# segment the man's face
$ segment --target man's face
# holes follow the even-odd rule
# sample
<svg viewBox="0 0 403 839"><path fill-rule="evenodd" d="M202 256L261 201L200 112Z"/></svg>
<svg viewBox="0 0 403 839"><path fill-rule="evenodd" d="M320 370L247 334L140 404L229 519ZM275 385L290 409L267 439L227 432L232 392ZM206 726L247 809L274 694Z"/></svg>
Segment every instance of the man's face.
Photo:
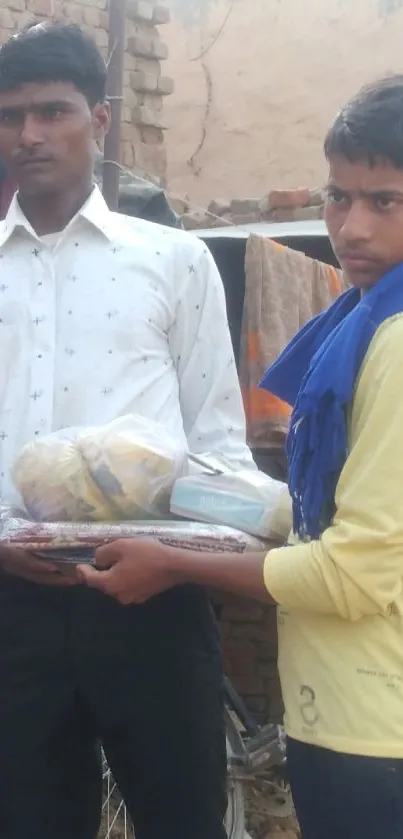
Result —
<svg viewBox="0 0 403 839"><path fill-rule="evenodd" d="M14 90L0 93L0 153L12 178L17 182L22 196L51 194L66 189L72 183L87 177L92 165L95 140L102 139L109 126L109 106L105 103L99 103L91 110L85 97L73 84L63 82L41 83L32 82L24 85Z"/></svg>
<svg viewBox="0 0 403 839"><path fill-rule="evenodd" d="M333 248L348 281L354 286L365 289L375 284L387 270L403 261L403 170L396 169L393 165L380 162L371 167L365 162L351 162L340 156L334 156L330 161L330 167L325 204L325 218Z"/></svg>

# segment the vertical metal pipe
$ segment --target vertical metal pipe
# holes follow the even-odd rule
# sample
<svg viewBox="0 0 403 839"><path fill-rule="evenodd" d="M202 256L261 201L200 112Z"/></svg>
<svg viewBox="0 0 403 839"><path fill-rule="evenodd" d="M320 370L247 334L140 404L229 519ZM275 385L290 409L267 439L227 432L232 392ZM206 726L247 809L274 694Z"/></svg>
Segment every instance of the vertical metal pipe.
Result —
<svg viewBox="0 0 403 839"><path fill-rule="evenodd" d="M123 91L123 81L125 41L126 0L109 0L109 33L108 56L108 75L107 94L111 107L111 126L105 140L104 148L103 193L106 201L111 210L116 210L118 206L119 194L119 181L120 171L116 163L120 163L120 152L121 122Z"/></svg>

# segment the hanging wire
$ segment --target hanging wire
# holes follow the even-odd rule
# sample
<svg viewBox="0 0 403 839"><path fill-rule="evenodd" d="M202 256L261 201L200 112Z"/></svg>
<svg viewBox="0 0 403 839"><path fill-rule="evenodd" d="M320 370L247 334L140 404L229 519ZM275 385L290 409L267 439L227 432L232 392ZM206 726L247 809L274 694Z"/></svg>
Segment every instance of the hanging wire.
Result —
<svg viewBox="0 0 403 839"><path fill-rule="evenodd" d="M251 231L241 225L236 225L231 221L210 211L206 208L200 205L190 202L188 198L174 193L168 190L164 190L169 199L181 201L185 205L189 207L190 211L201 212L212 219L220 222L222 227L232 227L236 226L237 229L241 230L249 235ZM156 184L151 178L147 178L136 173L128 169L118 162L111 160L105 160L104 162L108 164L113 164L118 167L121 172L131 177L134 182L139 181L147 185L157 186Z"/></svg>

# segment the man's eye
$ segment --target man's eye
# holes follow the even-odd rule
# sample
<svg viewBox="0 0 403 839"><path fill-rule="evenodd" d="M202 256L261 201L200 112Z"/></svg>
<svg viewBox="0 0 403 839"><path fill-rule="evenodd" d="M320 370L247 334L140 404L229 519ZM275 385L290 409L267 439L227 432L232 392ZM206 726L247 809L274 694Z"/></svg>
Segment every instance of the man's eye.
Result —
<svg viewBox="0 0 403 839"><path fill-rule="evenodd" d="M17 113L5 112L0 112L0 123L5 124L15 124L21 121L21 115Z"/></svg>
<svg viewBox="0 0 403 839"><path fill-rule="evenodd" d="M391 197L385 196L381 196L375 199L375 207L381 211L385 211L393 209L397 203L395 199Z"/></svg>
<svg viewBox="0 0 403 839"><path fill-rule="evenodd" d="M326 194L329 202L335 204L342 204L346 199L346 195L339 190L335 189L329 189Z"/></svg>
<svg viewBox="0 0 403 839"><path fill-rule="evenodd" d="M50 120L59 118L62 114L62 110L60 108L54 107L51 107L44 109L43 114L44 118Z"/></svg>

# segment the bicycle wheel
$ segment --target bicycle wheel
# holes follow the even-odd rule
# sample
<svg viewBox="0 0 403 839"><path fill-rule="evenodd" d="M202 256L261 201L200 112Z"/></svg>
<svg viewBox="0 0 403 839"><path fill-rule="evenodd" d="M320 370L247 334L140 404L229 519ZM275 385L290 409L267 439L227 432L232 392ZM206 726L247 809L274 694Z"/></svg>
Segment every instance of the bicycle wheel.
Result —
<svg viewBox="0 0 403 839"><path fill-rule="evenodd" d="M228 768L228 805L225 822L228 839L244 839L245 829L245 822L244 803L242 785L233 770L231 760L236 754L240 754L243 749L243 743L233 722L228 715L226 722ZM103 787L102 824L99 839L135 839L135 835L122 798L114 781L105 758L103 764Z"/></svg>
<svg viewBox="0 0 403 839"><path fill-rule="evenodd" d="M134 831L129 819L126 808L106 761L105 757L103 757L103 796L101 829L99 835L99 839L134 839Z"/></svg>
<svg viewBox="0 0 403 839"><path fill-rule="evenodd" d="M228 776L227 788L228 790L228 803L225 823L228 839L244 839L245 835L245 819L244 800L242 784L235 770L234 763L234 758L244 755L244 745L236 726L230 715L226 714L226 721L227 756Z"/></svg>

